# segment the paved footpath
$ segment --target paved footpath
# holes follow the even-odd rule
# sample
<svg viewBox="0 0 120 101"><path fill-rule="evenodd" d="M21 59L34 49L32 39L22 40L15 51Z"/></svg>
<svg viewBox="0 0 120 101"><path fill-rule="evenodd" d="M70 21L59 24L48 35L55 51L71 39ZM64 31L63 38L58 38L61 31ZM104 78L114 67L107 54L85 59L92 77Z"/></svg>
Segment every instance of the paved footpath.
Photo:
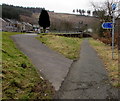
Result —
<svg viewBox="0 0 120 101"><path fill-rule="evenodd" d="M107 75L108 75L101 60L97 55L96 51L90 46L88 40L84 40L81 47L80 58L78 61L74 62L73 61L68 59L56 52L50 49L44 45L39 41L34 38L38 35L31 34L27 34L25 35L18 35L12 36L13 39L16 43L18 47L24 53L30 58L32 62L37 68L44 76L44 77L50 81L55 88L57 92L56 91L55 99L114 99L118 98L118 90L112 87L109 83L109 81Z"/></svg>
<svg viewBox="0 0 120 101"><path fill-rule="evenodd" d="M103 64L101 60L97 55L96 51L90 46L88 40L84 40L81 47L80 58L78 61L74 62L70 68L69 72L59 91L56 93L55 98L56 99L117 99L118 97L118 91L117 89L112 87L109 83L109 81L107 75L108 75Z"/></svg>
<svg viewBox="0 0 120 101"><path fill-rule="evenodd" d="M38 40L34 38L38 36L35 34L22 34L20 35L16 35L12 36L12 38L15 42L16 43L18 48L31 59L32 62L37 68L40 72L41 73L42 73L45 78L50 81L55 88L56 91L59 90L60 87L62 82L66 76L73 61L66 58L60 54L50 49L41 43L39 40Z"/></svg>

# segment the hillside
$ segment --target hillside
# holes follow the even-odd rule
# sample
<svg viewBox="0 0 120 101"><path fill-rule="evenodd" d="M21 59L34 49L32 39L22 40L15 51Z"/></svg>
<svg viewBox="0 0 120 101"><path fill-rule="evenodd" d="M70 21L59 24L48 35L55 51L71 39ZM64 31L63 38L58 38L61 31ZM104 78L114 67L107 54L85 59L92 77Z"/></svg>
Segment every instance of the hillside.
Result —
<svg viewBox="0 0 120 101"><path fill-rule="evenodd" d="M93 28L95 27L93 26L98 26L98 19L94 17L88 16L79 15L63 13L56 13L53 11L51 11L47 10L49 14L51 23L50 30L57 32L80 32L86 29ZM30 8L26 7L22 7L10 5L3 4L1 5L0 6L2 6L2 18L5 19L3 18L13 19L23 22L29 22L27 23L38 25L39 16L42 9L46 9L44 8L38 8L28 7Z"/></svg>
<svg viewBox="0 0 120 101"><path fill-rule="evenodd" d="M75 31L76 29L81 27L81 30L84 26L85 28L85 24L88 28L92 28L94 24L92 23L97 23L98 21L98 19L94 17L88 16L82 16L73 14L61 13L49 12L50 19L51 23L51 25L50 29L56 31ZM40 13L33 13L32 16L33 19L36 24L38 23ZM23 18L22 16L21 18Z"/></svg>
<svg viewBox="0 0 120 101"><path fill-rule="evenodd" d="M63 32L61 31L66 32L80 32L86 29L90 29L89 28L94 30L94 33L98 33L99 28L100 30L101 25L99 19L96 18L92 16L77 15L73 14L61 13L56 13L53 11L51 11L47 10L49 14L51 23L50 30L52 31L59 32ZM0 6L2 6L2 16L3 20L5 18L13 19L23 22L30 22L28 23L38 25L39 16L42 9L46 9L44 8L38 8L28 7L30 8L26 7L22 7L10 5L3 4L1 5Z"/></svg>
<svg viewBox="0 0 120 101"><path fill-rule="evenodd" d="M94 22L92 21L96 19L95 18L88 16L83 16L72 14L63 13L59 13L49 12L49 14L51 18L51 20L56 18L60 20L60 19L68 21L74 23L78 22L82 22L82 21L87 24L91 24L89 23Z"/></svg>
<svg viewBox="0 0 120 101"><path fill-rule="evenodd" d="M40 8L26 7L15 6L11 5L3 4L1 6L0 4L0 8L2 8L2 18L6 18L20 20L20 15L28 16L30 17L33 15L31 14L37 12L37 13L41 12L42 9L44 9L44 8ZM14 13L13 14L13 12L14 12Z"/></svg>

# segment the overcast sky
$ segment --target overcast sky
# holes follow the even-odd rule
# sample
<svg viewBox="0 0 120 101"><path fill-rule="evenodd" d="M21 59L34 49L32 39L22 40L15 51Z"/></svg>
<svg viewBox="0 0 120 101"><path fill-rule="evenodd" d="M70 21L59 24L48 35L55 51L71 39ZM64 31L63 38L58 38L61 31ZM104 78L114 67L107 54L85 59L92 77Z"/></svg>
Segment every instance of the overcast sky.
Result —
<svg viewBox="0 0 120 101"><path fill-rule="evenodd" d="M83 9L87 10L91 9L90 10L92 9L91 2L103 2L107 0L0 0L0 4L4 3L9 4L15 5L16 6L31 7L43 7L47 10L58 12L63 13L72 13L73 9Z"/></svg>

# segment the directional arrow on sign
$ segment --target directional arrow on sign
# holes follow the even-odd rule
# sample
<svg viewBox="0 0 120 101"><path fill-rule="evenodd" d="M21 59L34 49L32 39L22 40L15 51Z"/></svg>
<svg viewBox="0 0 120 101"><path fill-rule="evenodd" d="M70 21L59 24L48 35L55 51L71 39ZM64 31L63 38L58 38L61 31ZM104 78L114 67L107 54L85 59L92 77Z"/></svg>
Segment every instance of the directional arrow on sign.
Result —
<svg viewBox="0 0 120 101"><path fill-rule="evenodd" d="M116 8L116 4L113 4L112 6L112 10L115 10Z"/></svg>
<svg viewBox="0 0 120 101"><path fill-rule="evenodd" d="M110 22L106 22L102 24L102 28L105 29L112 29L112 24L114 23Z"/></svg>

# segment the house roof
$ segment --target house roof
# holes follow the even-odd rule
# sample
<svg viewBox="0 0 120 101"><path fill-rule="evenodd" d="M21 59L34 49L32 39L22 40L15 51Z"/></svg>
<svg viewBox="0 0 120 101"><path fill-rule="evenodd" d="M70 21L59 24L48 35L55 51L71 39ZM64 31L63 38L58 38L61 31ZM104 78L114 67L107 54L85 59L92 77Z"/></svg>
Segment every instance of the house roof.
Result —
<svg viewBox="0 0 120 101"><path fill-rule="evenodd" d="M0 21L7 23L6 22L6 21L0 17Z"/></svg>

